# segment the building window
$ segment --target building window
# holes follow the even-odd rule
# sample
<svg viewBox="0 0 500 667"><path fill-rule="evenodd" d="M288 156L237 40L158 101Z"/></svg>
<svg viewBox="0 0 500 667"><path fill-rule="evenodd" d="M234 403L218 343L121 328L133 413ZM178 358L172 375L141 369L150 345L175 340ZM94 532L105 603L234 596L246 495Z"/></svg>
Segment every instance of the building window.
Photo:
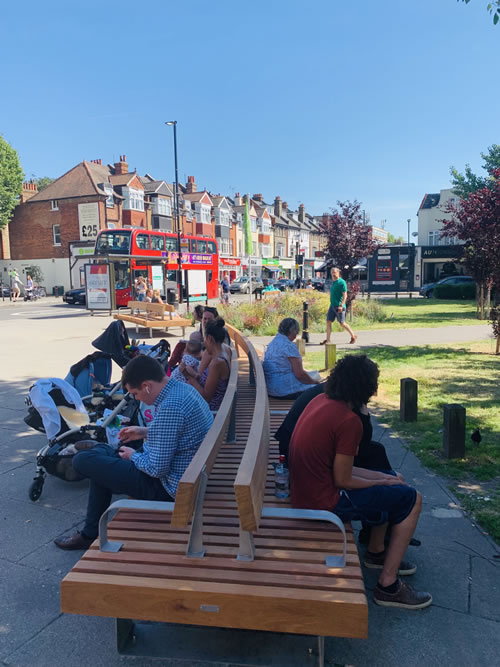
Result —
<svg viewBox="0 0 500 667"><path fill-rule="evenodd" d="M144 191L133 188L124 188L123 193L125 198L123 208L127 210L131 210L144 211Z"/></svg>
<svg viewBox="0 0 500 667"><path fill-rule="evenodd" d="M430 231L428 234L428 245L430 246L434 246L439 245L440 238L441 234L439 231Z"/></svg>
<svg viewBox="0 0 500 667"><path fill-rule="evenodd" d="M265 234L269 234L270 232L270 223L267 221L263 219L261 219L260 225L261 229L261 233Z"/></svg>
<svg viewBox="0 0 500 667"><path fill-rule="evenodd" d="M172 211L171 208L171 204L170 199L166 198L158 197L155 203L156 213L163 216L171 216Z"/></svg>
<svg viewBox="0 0 500 667"><path fill-rule="evenodd" d="M220 250L222 254L229 254L229 239L227 238L221 238L219 242L220 244Z"/></svg>
<svg viewBox="0 0 500 667"><path fill-rule="evenodd" d="M220 210L219 220L221 226L229 226L229 221L230 223L229 216L229 212L224 210Z"/></svg>
<svg viewBox="0 0 500 667"><path fill-rule="evenodd" d="M253 245L253 255L256 256L257 254L257 244L254 240Z"/></svg>
<svg viewBox="0 0 500 667"><path fill-rule="evenodd" d="M257 230L257 222L255 217L250 217L251 229L252 232L256 232Z"/></svg>
<svg viewBox="0 0 500 667"><path fill-rule="evenodd" d="M53 210L54 211L59 210L58 200L51 200L51 210Z"/></svg>
<svg viewBox="0 0 500 667"><path fill-rule="evenodd" d="M284 255L284 246L282 243L278 243L277 246L277 256L279 257L283 257Z"/></svg>
<svg viewBox="0 0 500 667"><path fill-rule="evenodd" d="M105 183L101 186L106 194L106 200L105 204L106 208L113 208L114 206L113 188L111 184Z"/></svg>
<svg viewBox="0 0 500 667"><path fill-rule="evenodd" d="M202 205L201 208L201 222L207 224L211 222L210 209L208 206Z"/></svg>
<svg viewBox="0 0 500 667"><path fill-rule="evenodd" d="M241 257L243 255L242 250L242 240L239 240L238 242L238 246L239 250L238 255Z"/></svg>
<svg viewBox="0 0 500 667"><path fill-rule="evenodd" d="M53 245L56 246L60 246L61 244L60 229L60 225L54 225L52 226L53 234Z"/></svg>
<svg viewBox="0 0 500 667"><path fill-rule="evenodd" d="M229 254L232 255L233 255L233 239L229 239Z"/></svg>

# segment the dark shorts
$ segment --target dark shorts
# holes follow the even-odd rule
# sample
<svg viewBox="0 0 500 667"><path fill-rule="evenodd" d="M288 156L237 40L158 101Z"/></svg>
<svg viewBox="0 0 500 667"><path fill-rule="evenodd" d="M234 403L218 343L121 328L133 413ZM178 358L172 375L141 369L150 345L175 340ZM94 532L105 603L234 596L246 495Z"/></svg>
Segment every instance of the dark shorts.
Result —
<svg viewBox="0 0 500 667"><path fill-rule="evenodd" d="M327 313L327 321L334 322L336 319L340 324L345 323L345 320L346 312L343 308L343 310L339 312L336 308L332 308L330 305L328 312Z"/></svg>
<svg viewBox="0 0 500 667"><path fill-rule="evenodd" d="M416 501L416 489L402 484L390 486L375 486L364 489L348 490L342 490L339 500L333 511L345 522L349 522L353 520L359 520L371 525L379 525L387 523L392 525L401 523L411 513Z"/></svg>

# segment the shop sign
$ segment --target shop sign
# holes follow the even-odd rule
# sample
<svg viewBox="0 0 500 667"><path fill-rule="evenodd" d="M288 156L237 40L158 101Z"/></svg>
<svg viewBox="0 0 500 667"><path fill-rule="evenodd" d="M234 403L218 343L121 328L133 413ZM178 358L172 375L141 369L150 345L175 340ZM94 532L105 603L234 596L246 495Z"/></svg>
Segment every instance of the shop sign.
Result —
<svg viewBox="0 0 500 667"><path fill-rule="evenodd" d="M268 266L270 265L275 266L279 266L280 260L276 258L264 258L262 259L262 263L265 267L266 265Z"/></svg>
<svg viewBox="0 0 500 667"><path fill-rule="evenodd" d="M78 204L78 215L79 223L80 241L96 240L99 229L99 211L97 202L93 203Z"/></svg>
<svg viewBox="0 0 500 667"><path fill-rule="evenodd" d="M237 258L225 258L221 257L220 259L220 263L225 266L240 266L241 264L241 259Z"/></svg>
<svg viewBox="0 0 500 667"><path fill-rule="evenodd" d="M447 246L423 246L421 249L421 253L422 259L437 258L454 258L461 257L463 253L463 246L459 245L449 245Z"/></svg>

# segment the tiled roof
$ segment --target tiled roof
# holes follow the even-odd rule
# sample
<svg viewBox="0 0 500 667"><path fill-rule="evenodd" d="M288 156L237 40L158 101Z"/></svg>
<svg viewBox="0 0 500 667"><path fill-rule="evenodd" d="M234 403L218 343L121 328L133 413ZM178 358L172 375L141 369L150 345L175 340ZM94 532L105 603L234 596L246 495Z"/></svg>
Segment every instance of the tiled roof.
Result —
<svg viewBox="0 0 500 667"><path fill-rule="evenodd" d="M109 181L109 171L107 167L84 161L74 167L54 181L46 188L29 199L28 202L33 202L62 199L76 197L82 197L105 194L96 184Z"/></svg>
<svg viewBox="0 0 500 667"><path fill-rule="evenodd" d="M124 186L128 185L131 180L137 176L136 172L129 172L129 173L113 175L110 176L109 179L112 184L118 186Z"/></svg>
<svg viewBox="0 0 500 667"><path fill-rule="evenodd" d="M428 209L434 207L438 205L440 200L440 193L434 194L425 194L419 209Z"/></svg>

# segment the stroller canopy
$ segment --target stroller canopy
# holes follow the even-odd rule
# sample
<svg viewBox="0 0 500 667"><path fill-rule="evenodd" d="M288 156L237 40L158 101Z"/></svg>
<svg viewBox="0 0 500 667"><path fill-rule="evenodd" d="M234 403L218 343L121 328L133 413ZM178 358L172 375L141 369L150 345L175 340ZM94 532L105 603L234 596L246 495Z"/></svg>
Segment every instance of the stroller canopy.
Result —
<svg viewBox="0 0 500 667"><path fill-rule="evenodd" d="M39 379L30 389L29 394L33 407L37 410L41 417L47 438L50 440L56 437L60 432L62 428L61 418L55 402L50 393L50 392L56 388L60 389L65 400L79 412L87 414L79 393L77 390L64 380L57 378Z"/></svg>
<svg viewBox="0 0 500 667"><path fill-rule="evenodd" d="M101 335L92 342L93 346L102 352L109 354L113 360L122 368L127 364L130 358L125 349L130 343L127 331L123 322L119 320L114 320Z"/></svg>
<svg viewBox="0 0 500 667"><path fill-rule="evenodd" d="M111 355L103 352L96 352L87 356L72 366L65 380L67 382L76 388L82 397L91 396L95 383L105 386L109 385L111 377Z"/></svg>

